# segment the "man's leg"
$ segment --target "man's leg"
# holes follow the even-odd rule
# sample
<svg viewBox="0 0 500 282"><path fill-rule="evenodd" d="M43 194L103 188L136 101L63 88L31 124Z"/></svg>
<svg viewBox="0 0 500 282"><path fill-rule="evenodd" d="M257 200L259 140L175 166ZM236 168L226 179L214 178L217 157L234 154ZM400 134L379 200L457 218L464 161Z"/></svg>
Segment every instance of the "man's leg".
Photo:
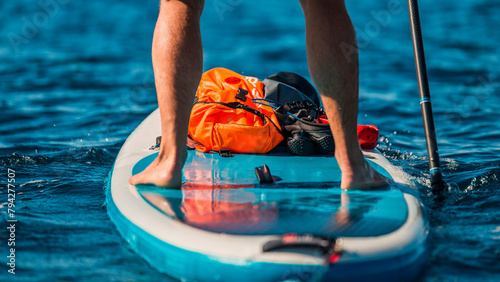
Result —
<svg viewBox="0 0 500 282"><path fill-rule="evenodd" d="M306 23L306 43L309 68L312 79L320 94L333 133L335 144L335 155L342 172L341 187L345 189L361 189L384 184L389 181L378 173L364 160L357 138L357 124L359 85L358 57L356 53L347 59L341 49L342 43L357 47L357 42L355 32L343 0L300 0L305 15Z"/></svg>
<svg viewBox="0 0 500 282"><path fill-rule="evenodd" d="M152 51L152 55L159 109L160 108L162 137L159 154L156 160L141 173L130 178L129 183L134 184L154 184L161 187L180 187L182 180L182 170L186 156L186 143L190 112L192 107L194 96L202 74L203 56L199 21L203 8L204 0L191 0L174 1L162 0L159 15L154 33Z"/></svg>

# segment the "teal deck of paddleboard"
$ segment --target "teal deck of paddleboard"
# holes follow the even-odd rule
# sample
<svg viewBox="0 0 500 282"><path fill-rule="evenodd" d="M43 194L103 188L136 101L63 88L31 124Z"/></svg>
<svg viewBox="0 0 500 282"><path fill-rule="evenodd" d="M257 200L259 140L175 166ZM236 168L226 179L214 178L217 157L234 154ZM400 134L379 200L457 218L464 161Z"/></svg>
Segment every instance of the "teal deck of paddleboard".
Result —
<svg viewBox="0 0 500 282"><path fill-rule="evenodd" d="M184 183L182 189L167 189L149 185L137 185L138 192L151 204L168 216L191 226L212 232L239 235L278 235L288 233L304 233L330 237L367 237L384 235L395 231L405 223L407 216L407 208L402 192L391 185L381 189L369 191L346 191L339 188L341 175L336 160L331 156L321 156L299 157L284 153L258 155L236 154L231 157L221 157L217 154L202 153L195 151L189 151L184 171ZM273 176L280 180L272 184L259 184L254 171L255 167L267 164ZM139 161L134 167L132 173L137 174L146 168L158 154L152 154ZM389 177L388 173L378 165L371 163L378 171Z"/></svg>

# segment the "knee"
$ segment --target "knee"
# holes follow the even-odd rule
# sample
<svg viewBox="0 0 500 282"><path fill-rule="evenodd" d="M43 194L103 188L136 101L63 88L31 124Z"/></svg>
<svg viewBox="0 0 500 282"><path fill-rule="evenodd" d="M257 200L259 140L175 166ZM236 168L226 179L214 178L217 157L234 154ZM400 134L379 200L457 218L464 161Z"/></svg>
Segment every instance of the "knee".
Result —
<svg viewBox="0 0 500 282"><path fill-rule="evenodd" d="M161 0L160 3L160 9L173 9L180 10L195 14L196 15L201 16L204 6L204 0Z"/></svg>

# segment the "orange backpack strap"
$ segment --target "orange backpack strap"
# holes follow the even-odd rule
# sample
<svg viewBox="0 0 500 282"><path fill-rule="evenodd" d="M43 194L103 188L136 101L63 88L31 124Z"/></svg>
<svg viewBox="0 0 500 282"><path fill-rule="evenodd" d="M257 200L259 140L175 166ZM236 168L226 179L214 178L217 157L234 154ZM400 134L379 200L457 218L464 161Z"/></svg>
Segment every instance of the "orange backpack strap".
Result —
<svg viewBox="0 0 500 282"><path fill-rule="evenodd" d="M194 104L198 103L207 104L217 104L222 105L229 108L236 109L241 109L251 113L261 118L264 124L266 124L266 118L273 125L278 132L278 133L284 137L284 134L279 126L273 122L273 120L264 114L255 109L248 106L244 104L237 102L223 103L225 102L210 102L198 101ZM238 97L239 94L235 96ZM245 92L248 93L248 91Z"/></svg>

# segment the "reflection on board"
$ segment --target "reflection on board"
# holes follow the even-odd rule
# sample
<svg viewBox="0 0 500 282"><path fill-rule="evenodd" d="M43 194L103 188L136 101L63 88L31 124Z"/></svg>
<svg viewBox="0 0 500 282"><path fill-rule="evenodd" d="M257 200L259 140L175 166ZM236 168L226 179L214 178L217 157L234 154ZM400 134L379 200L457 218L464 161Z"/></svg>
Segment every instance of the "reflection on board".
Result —
<svg viewBox="0 0 500 282"><path fill-rule="evenodd" d="M255 235L274 235L290 233L304 233L327 237L346 236L376 236L392 232L402 225L406 219L406 205L401 200L402 194L399 190L389 187L385 190L369 191L345 191L338 188L339 183L283 183L265 186L247 184L241 185L224 185L216 186L185 183L182 188L176 190L142 186L138 191L148 202L167 215L194 227L217 233Z"/></svg>

